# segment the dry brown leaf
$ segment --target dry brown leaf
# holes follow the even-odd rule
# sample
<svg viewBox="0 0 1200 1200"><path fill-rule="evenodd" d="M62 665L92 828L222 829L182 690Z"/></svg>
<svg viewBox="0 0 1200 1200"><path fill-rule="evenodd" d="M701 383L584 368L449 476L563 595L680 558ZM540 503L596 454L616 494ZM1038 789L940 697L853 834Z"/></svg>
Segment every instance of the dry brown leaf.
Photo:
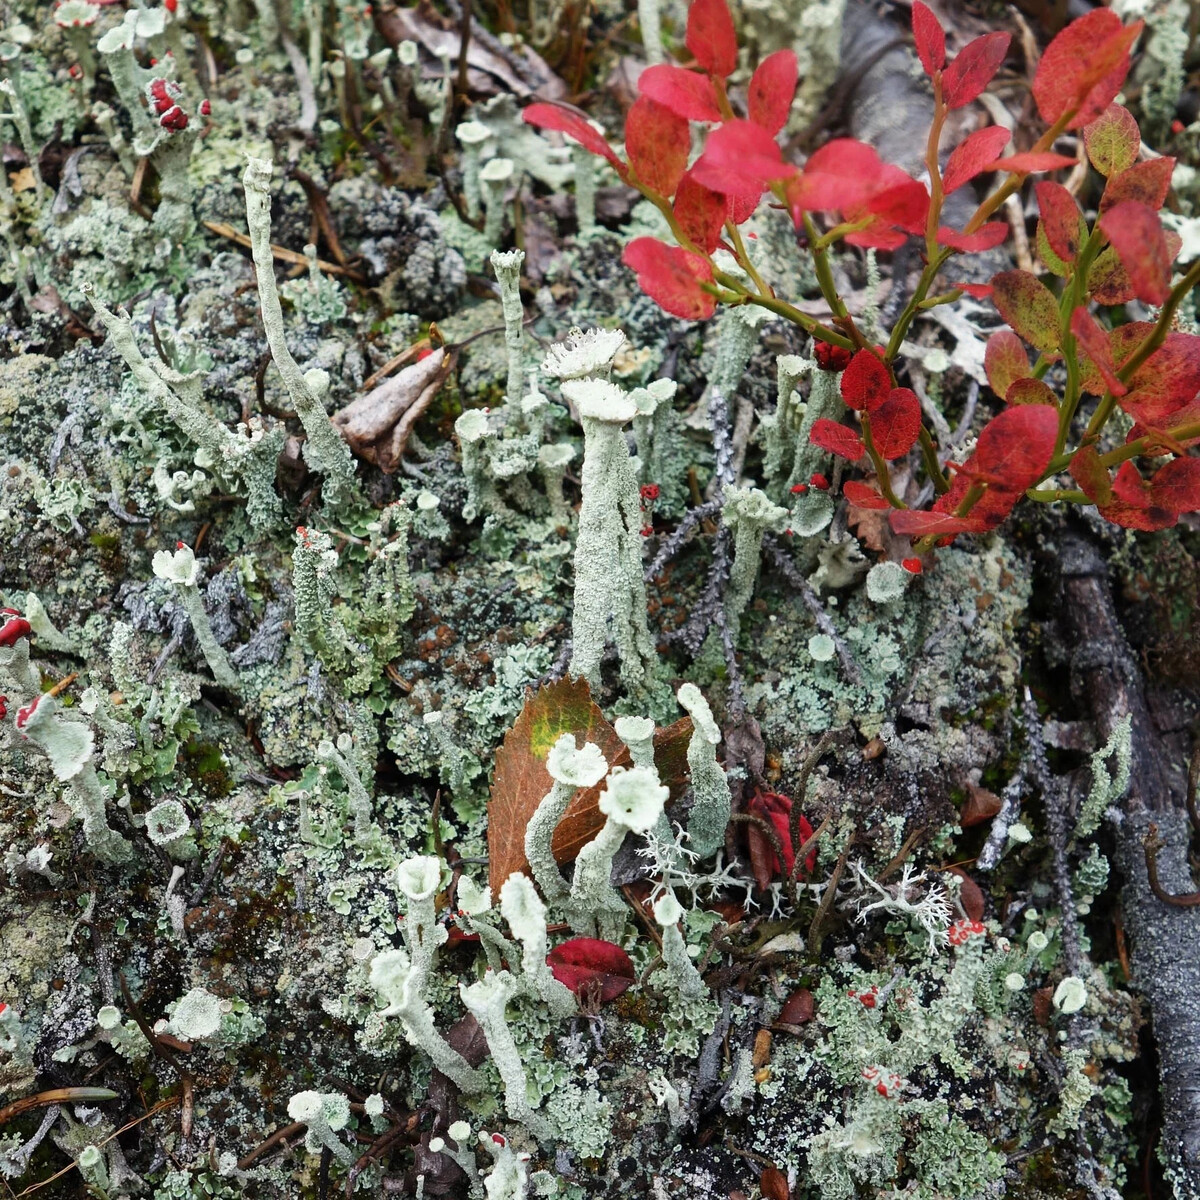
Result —
<svg viewBox="0 0 1200 1200"><path fill-rule="evenodd" d="M1000 798L987 789L968 783L967 788L968 797L960 813L959 822L963 828L968 828L982 823L994 817L999 811L1002 805Z"/></svg>
<svg viewBox="0 0 1200 1200"><path fill-rule="evenodd" d="M553 783L544 763L551 748L564 733L574 734L578 745L587 740L597 745L610 765L628 765L630 754L590 695L586 681L567 678L527 693L525 705L496 754L496 764L488 812L489 880L494 895L512 872L529 871L523 843L528 822ZM572 862L579 850L599 832L605 822L598 809L599 786L577 792L557 828L552 845L557 862ZM691 731L691 718L685 718L655 733L655 759L661 778L676 799L686 784L686 750Z"/></svg>

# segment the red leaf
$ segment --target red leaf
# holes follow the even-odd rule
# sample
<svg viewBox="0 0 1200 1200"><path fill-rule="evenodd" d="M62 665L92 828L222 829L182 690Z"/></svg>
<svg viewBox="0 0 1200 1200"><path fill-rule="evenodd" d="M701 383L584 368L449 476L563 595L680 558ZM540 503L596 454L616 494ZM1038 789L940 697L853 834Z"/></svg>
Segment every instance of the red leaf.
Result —
<svg viewBox="0 0 1200 1200"><path fill-rule="evenodd" d="M926 74L932 76L945 65L945 39L944 32L937 18L922 0L914 0L912 7L912 28L918 54Z"/></svg>
<svg viewBox="0 0 1200 1200"><path fill-rule="evenodd" d="M949 109L961 107L977 98L985 89L1002 63L1012 38L1008 33L994 32L976 38L966 46L943 72L943 99Z"/></svg>
<svg viewBox="0 0 1200 1200"><path fill-rule="evenodd" d="M700 157L691 168L693 179L714 191L742 196L756 192L760 193L769 182L786 178L796 172L796 168L783 162L780 149L775 141L761 126L745 120L731 120L711 132Z"/></svg>
<svg viewBox="0 0 1200 1200"><path fill-rule="evenodd" d="M550 950L546 960L555 978L577 996L598 989L600 1003L608 1003L620 996L636 979L634 964L628 955L619 945L599 939L579 937L561 943Z"/></svg>
<svg viewBox="0 0 1200 1200"><path fill-rule="evenodd" d="M1003 397L1009 405L1057 405L1057 399L1047 384L1038 378L1028 377L1015 380L1011 383Z"/></svg>
<svg viewBox="0 0 1200 1200"><path fill-rule="evenodd" d="M1086 154L1093 166L1101 175L1108 177L1127 170L1136 163L1140 147L1140 131L1132 114L1122 106L1114 103L1109 105L1100 116L1082 129Z"/></svg>
<svg viewBox="0 0 1200 1200"><path fill-rule="evenodd" d="M865 201L863 208L890 226L894 225L909 233L923 233L929 204L929 194L925 185L911 178L900 168L885 164L882 169L879 189ZM854 206L849 206L846 211L847 219L854 219L858 212ZM850 244L864 244L853 240L856 235L849 235L846 240Z"/></svg>
<svg viewBox="0 0 1200 1200"><path fill-rule="evenodd" d="M637 272L639 286L668 313L689 320L705 319L712 316L716 306L716 297L703 289L703 283L713 283L712 267L700 256L676 246L669 246L650 237L638 237L627 246L621 260Z"/></svg>
<svg viewBox="0 0 1200 1200"><path fill-rule="evenodd" d="M993 289L990 283L984 284L965 282L958 282L951 285L954 288L962 291L978 299L986 299L991 297L993 293Z"/></svg>
<svg viewBox="0 0 1200 1200"><path fill-rule="evenodd" d="M792 799L779 793L758 791L749 800L748 811L771 824L781 840L783 855L782 871L789 877L794 866L796 848L792 845L790 826L790 816L793 805ZM768 867L773 875L782 873L778 857L771 848L766 856ZM804 816L799 817L800 836L805 840L813 834L812 826ZM811 873L816 863L816 848L809 850L805 860L805 869Z"/></svg>
<svg viewBox="0 0 1200 1200"><path fill-rule="evenodd" d="M985 350L984 365L989 384L998 397L1004 398L1013 381L1031 376L1031 370L1024 345L1011 330L998 330L989 336Z"/></svg>
<svg viewBox="0 0 1200 1200"><path fill-rule="evenodd" d="M1003 488L1020 493L1038 482L1052 458L1058 430L1058 413L1052 406L1031 405L1004 409L987 423L980 434L969 464L976 472L1000 480Z"/></svg>
<svg viewBox="0 0 1200 1200"><path fill-rule="evenodd" d="M1123 408L1141 422L1161 427L1166 418L1193 401L1200 389L1200 336L1174 332L1168 335L1165 341L1133 374L1127 382L1129 390L1121 402ZM1114 359L1119 365L1136 346L1136 342L1127 343L1127 350L1118 349L1117 337L1131 327L1123 326L1114 331ZM1148 323L1137 323L1135 330L1139 343L1152 328Z"/></svg>
<svg viewBox="0 0 1200 1200"><path fill-rule="evenodd" d="M749 83L747 101L749 119L773 137L786 125L798 78L798 65L795 53L790 48L772 53L758 65Z"/></svg>
<svg viewBox="0 0 1200 1200"><path fill-rule="evenodd" d="M1123 304L1134 298L1134 291L1126 271L1113 247L1108 246L1096 257L1088 274L1088 287L1091 298L1100 304L1107 306Z"/></svg>
<svg viewBox="0 0 1200 1200"><path fill-rule="evenodd" d="M1119 17L1109 9L1097 8L1071 23L1054 38L1043 54L1032 86L1040 115L1047 124L1052 124L1069 111L1075 112L1066 129L1075 129L1090 123L1104 111L1119 91L1129 67L1129 50L1142 28L1142 21L1123 28Z"/></svg>
<svg viewBox="0 0 1200 1200"><path fill-rule="evenodd" d="M876 448L885 460L891 461L907 454L917 439L921 428L921 412L919 400L913 391L906 388L893 388L886 400L869 414L872 438Z"/></svg>
<svg viewBox="0 0 1200 1200"><path fill-rule="evenodd" d="M638 87L642 96L647 96L680 116L690 120L718 123L722 120L712 80L709 76L668 64L657 64L644 69L638 80Z"/></svg>
<svg viewBox="0 0 1200 1200"><path fill-rule="evenodd" d="M947 227L941 227L938 231L937 240L939 244L961 252L980 252L990 250L1003 243L1009 232L1009 226L1006 222L998 221L984 224L978 231L970 234L958 232Z"/></svg>
<svg viewBox="0 0 1200 1200"><path fill-rule="evenodd" d="M988 169L1011 138L1011 132L1001 126L994 125L978 130L971 134L952 151L947 161L942 180L943 192L948 195L980 173Z"/></svg>
<svg viewBox="0 0 1200 1200"><path fill-rule="evenodd" d="M857 481L845 481L843 485L843 492L847 500L853 505L859 508L871 510L884 510L891 507L888 501L875 489L864 483Z"/></svg>
<svg viewBox="0 0 1200 1200"><path fill-rule="evenodd" d="M1200 424L1200 396L1196 400L1172 412L1167 420L1154 424L1136 422L1127 437L1127 442L1146 437L1151 441L1146 451L1147 457L1167 453L1181 453L1186 449L1200 444L1200 434L1184 437L1178 435L1182 427Z"/></svg>
<svg viewBox="0 0 1200 1200"><path fill-rule="evenodd" d="M1072 166L1076 163L1074 158L1051 152L1027 152L999 158L983 169L1023 174L1043 172Z"/></svg>
<svg viewBox="0 0 1200 1200"><path fill-rule="evenodd" d="M727 215L727 197L696 183L689 170L682 178L676 190L673 208L676 219L685 235L705 252L711 253L717 248Z"/></svg>
<svg viewBox="0 0 1200 1200"><path fill-rule="evenodd" d="M1058 349L1060 344L1058 302L1052 293L1031 273L1019 270L998 273L992 280L993 292L992 299L1000 313L1017 334L1040 351L1047 353Z"/></svg>
<svg viewBox="0 0 1200 1200"><path fill-rule="evenodd" d="M727 77L737 66L737 41L732 18L725 0L693 0L688 15L685 44L702 68L721 78Z"/></svg>
<svg viewBox="0 0 1200 1200"><path fill-rule="evenodd" d="M673 195L687 167L691 144L689 121L644 94L636 100L627 114L625 144L629 164L637 181L645 187L665 197Z"/></svg>
<svg viewBox="0 0 1200 1200"><path fill-rule="evenodd" d="M893 532L902 536L951 536L963 533L975 533L986 532L989 527L986 521L973 517L959 517L946 513L910 509L906 510L894 510L888 515Z"/></svg>
<svg viewBox="0 0 1200 1200"><path fill-rule="evenodd" d="M1164 303L1170 293L1171 258L1160 219L1155 211L1143 204L1131 200L1122 202L1101 215L1099 219L1100 229L1109 239L1124 267L1136 296L1146 302L1158 305Z"/></svg>
<svg viewBox="0 0 1200 1200"><path fill-rule="evenodd" d="M810 434L811 443L829 452L855 462L863 456L865 449L863 442L851 429L827 418L820 418L815 421Z"/></svg>
<svg viewBox="0 0 1200 1200"><path fill-rule="evenodd" d="M1116 396L1124 396L1128 389L1117 376L1109 339L1106 333L1084 307L1077 307L1073 312L1070 327L1079 347L1096 367L1108 388Z"/></svg>
<svg viewBox="0 0 1200 1200"><path fill-rule="evenodd" d="M1200 459L1192 457L1180 457L1172 460L1159 469L1150 480L1153 503L1157 506L1176 513L1200 511Z"/></svg>
<svg viewBox="0 0 1200 1200"><path fill-rule="evenodd" d="M1073 263L1081 245L1087 234L1087 228L1074 198L1066 188L1056 182L1042 181L1036 185L1035 190L1046 238L1052 251L1065 263Z"/></svg>
<svg viewBox="0 0 1200 1200"><path fill-rule="evenodd" d="M1125 201L1136 201L1157 212L1163 205L1170 187L1175 160L1167 155L1159 158L1136 164L1110 177L1100 201L1099 210L1103 213Z"/></svg>
<svg viewBox="0 0 1200 1200"><path fill-rule="evenodd" d="M888 397L892 387L891 378L887 368L875 353L867 349L860 349L855 354L841 377L840 390L844 402L853 409L873 411Z"/></svg>
<svg viewBox="0 0 1200 1200"><path fill-rule="evenodd" d="M854 139L840 138L828 142L809 157L801 174L788 181L787 190L789 206L798 225L800 212L807 211L836 211L865 203L877 186L876 181L884 165L874 148Z"/></svg>
<svg viewBox="0 0 1200 1200"><path fill-rule="evenodd" d="M535 103L527 106L522 112L522 117L525 122L540 128L559 131L571 137L593 153L606 158L616 169L619 176L624 180L628 174L626 168L599 132L581 115L560 105L549 103Z"/></svg>

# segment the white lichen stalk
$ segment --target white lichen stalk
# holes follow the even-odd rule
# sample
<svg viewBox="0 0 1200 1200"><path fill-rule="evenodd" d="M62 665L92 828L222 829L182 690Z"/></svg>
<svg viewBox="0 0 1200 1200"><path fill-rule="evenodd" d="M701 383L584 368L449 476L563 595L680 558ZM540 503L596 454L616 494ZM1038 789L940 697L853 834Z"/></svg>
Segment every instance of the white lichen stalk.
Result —
<svg viewBox="0 0 1200 1200"><path fill-rule="evenodd" d="M731 813L731 793L725 772L717 762L715 749L721 736L707 701L694 684L686 683L679 688L678 702L690 714L694 726L687 752L694 802L688 822L689 849L702 858L715 853L723 844Z"/></svg>
<svg viewBox="0 0 1200 1200"><path fill-rule="evenodd" d="M584 433L584 459L581 475L582 500L576 549L571 675L583 677L595 688L600 686L600 664L610 631L619 653L621 678L629 690L642 691L658 665L655 647L648 626L642 566L641 508L639 487L623 429L636 413L635 401L618 387L600 379L577 379L564 382L562 392L577 408Z"/></svg>
<svg viewBox="0 0 1200 1200"><path fill-rule="evenodd" d="M524 394L523 335L524 311L520 296L520 274L525 255L523 250L516 249L506 252L493 249L490 259L499 284L507 355L506 408L515 414L520 411L519 407Z"/></svg>
<svg viewBox="0 0 1200 1200"><path fill-rule="evenodd" d="M410 957L417 989L423 991L433 967L438 948L448 940L448 931L437 919L435 903L441 880L441 860L434 856L416 856L400 863L396 870L397 886L406 898L407 908L402 928L406 946Z"/></svg>
<svg viewBox="0 0 1200 1200"><path fill-rule="evenodd" d="M677 924L683 916L683 910L672 892L666 892L654 905L654 916L662 931L662 956L672 988L683 1000L695 1000L706 996L707 987L687 952L687 946Z"/></svg>
<svg viewBox="0 0 1200 1200"><path fill-rule="evenodd" d="M225 651L217 641L203 603L203 598L198 587L199 565L191 548L181 543L174 552L157 551L152 560L154 576L172 583L190 621L198 646L218 685L235 692L240 691L240 680Z"/></svg>
<svg viewBox="0 0 1200 1200"><path fill-rule="evenodd" d="M752 597L759 571L763 539L766 532L783 530L788 520L788 511L772 502L759 488L727 488L721 515L734 532L734 557L725 596L725 614L732 638L736 642L742 616Z"/></svg>
<svg viewBox="0 0 1200 1200"><path fill-rule="evenodd" d="M500 911L522 947L522 977L531 992L545 1003L555 1018L570 1017L576 1010L575 996L567 987L555 979L546 961L548 945L546 908L528 877L518 872L509 876L500 890Z"/></svg>

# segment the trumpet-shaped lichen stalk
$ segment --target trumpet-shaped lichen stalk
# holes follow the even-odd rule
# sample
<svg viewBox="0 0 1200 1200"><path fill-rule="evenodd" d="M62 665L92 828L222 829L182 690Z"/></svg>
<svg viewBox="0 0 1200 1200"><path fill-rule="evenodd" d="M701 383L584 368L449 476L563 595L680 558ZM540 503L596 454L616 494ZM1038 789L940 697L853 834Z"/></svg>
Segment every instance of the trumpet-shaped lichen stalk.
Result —
<svg viewBox="0 0 1200 1200"><path fill-rule="evenodd" d="M463 149L461 164L464 199L467 216L473 221L478 220L482 207L482 195L480 178L482 145L492 136L487 126L477 121L471 120L457 125L456 135Z"/></svg>
<svg viewBox="0 0 1200 1200"><path fill-rule="evenodd" d="M659 0L638 0L637 5L639 26L641 30L644 51L647 63L653 65L664 62L665 56L662 40Z"/></svg>
<svg viewBox="0 0 1200 1200"><path fill-rule="evenodd" d="M635 766L656 772L653 740L655 729L654 722L648 718L626 715L618 718L613 726L617 735L629 750Z"/></svg>
<svg viewBox="0 0 1200 1200"><path fill-rule="evenodd" d="M504 963L514 961L518 951L517 947L485 919L485 914L493 911L491 889L487 885L480 889L468 876L462 875L458 881L457 896L459 910L457 915L458 923L467 933L479 936L490 968L497 971L503 969Z"/></svg>
<svg viewBox="0 0 1200 1200"><path fill-rule="evenodd" d="M544 1116L535 1111L528 1101L526 1072L506 1017L506 1006L518 990L517 980L507 971L493 972L489 971L484 978L468 986L460 983L460 995L464 1005L478 1021L504 1085L506 1111L511 1119L523 1125L540 1140L548 1140L553 1136L550 1127Z"/></svg>
<svg viewBox="0 0 1200 1200"><path fill-rule="evenodd" d="M606 818L605 824L595 838L581 849L577 857L567 915L574 929L583 936L597 936L612 941L619 939L627 914L625 902L611 883L612 862L628 832L645 833L655 827L663 813L670 790L660 783L656 772L640 767L625 769L617 767L611 771L598 801L599 810Z"/></svg>
<svg viewBox="0 0 1200 1200"><path fill-rule="evenodd" d="M400 1019L407 1041L427 1053L435 1067L467 1094L478 1094L485 1088L486 1077L470 1065L436 1030L432 1012L422 996L422 981L417 978L407 954L400 948L378 954L372 961L369 976L369 984L387 1004L379 1014L384 1017L396 1016Z"/></svg>
<svg viewBox="0 0 1200 1200"><path fill-rule="evenodd" d="M548 1006L553 1016L561 1018L573 1015L577 1008L574 994L553 976L547 963L547 933L546 908L527 875L517 872L509 876L500 891L501 912L522 947L522 975L532 991Z"/></svg>
<svg viewBox="0 0 1200 1200"><path fill-rule="evenodd" d="M492 245L499 243L503 235L506 210L505 198L508 186L514 175L514 164L511 159L499 157L489 160L480 171L480 180L484 190L485 221L484 236L487 242ZM523 256L523 251L513 251L519 253Z"/></svg>
<svg viewBox="0 0 1200 1200"><path fill-rule="evenodd" d="M541 446L538 453L538 461L550 507L550 514L553 519L564 523L569 522L574 515L564 496L564 479L567 467L575 457L575 448L568 443L555 443Z"/></svg>
<svg viewBox="0 0 1200 1200"><path fill-rule="evenodd" d="M774 503L758 488L726 488L722 517L734 531L734 557L725 596L725 614L732 638L736 642L742 616L752 597L759 570L763 538L766 532L782 530L788 519L788 511Z"/></svg>
<svg viewBox="0 0 1200 1200"><path fill-rule="evenodd" d="M327 502L336 507L354 494L355 478L353 459L348 446L330 419L324 403L329 389L329 375L317 368L302 373L286 345L282 310L274 274L274 259L270 241L270 184L272 165L269 161L250 157L243 178L246 200L247 222L258 280L260 306L269 347L293 405L308 435L303 454L310 465L325 475L323 494Z"/></svg>
<svg viewBox="0 0 1200 1200"><path fill-rule="evenodd" d="M326 1148L345 1166L353 1165L356 1157L352 1150L337 1137L337 1131L346 1127L350 1117L350 1105L348 1099L340 1093L320 1093L313 1090L306 1090L292 1096L288 1104L288 1114L294 1120L307 1125L306 1148L315 1154Z"/></svg>
<svg viewBox="0 0 1200 1200"><path fill-rule="evenodd" d="M570 890L559 869L552 850L553 834L578 789L595 786L607 774L608 764L598 746L588 741L579 749L573 734L563 733L549 752L546 765L553 782L551 789L543 798L527 824L524 845L525 853L535 879L548 903L564 902L569 896Z"/></svg>
<svg viewBox="0 0 1200 1200"><path fill-rule="evenodd" d="M462 413L455 422L455 431L460 443L463 473L466 486L467 496L462 508L462 518L470 523L480 512L499 517L505 513L505 507L499 496L489 469L487 452L489 440L495 436L490 429L487 413L480 409L471 409Z"/></svg>
<svg viewBox="0 0 1200 1200"><path fill-rule="evenodd" d="M690 714L694 726L687 753L694 801L687 828L690 849L702 857L714 854L723 844L731 813L731 793L725 773L716 760L715 748L721 736L708 703L694 684L686 683L678 691L679 704Z"/></svg>
<svg viewBox="0 0 1200 1200"><path fill-rule="evenodd" d="M617 386L599 379L577 379L564 382L562 392L577 408L584 431L584 458L581 475L582 500L576 549L571 675L585 677L594 689L600 686L600 664L610 629L619 653L621 677L629 689L642 690L658 661L648 626L642 564L642 524L639 486L622 428L636 415L636 402Z"/></svg>
<svg viewBox="0 0 1200 1200"><path fill-rule="evenodd" d="M225 651L217 641L203 603L198 584L199 566L192 549L180 541L175 552L157 551L153 557L152 566L155 576L172 583L190 621L198 646L218 685L235 692L240 690L240 681Z"/></svg>
<svg viewBox="0 0 1200 1200"><path fill-rule="evenodd" d="M506 404L513 413L518 412L524 389L523 349L524 343L523 333L524 311L520 296L520 271L526 255L522 249L504 252L493 250L490 259L499 284L507 354Z"/></svg>
<svg viewBox="0 0 1200 1200"><path fill-rule="evenodd" d="M370 795L364 785L357 769L348 758L354 745L349 734L341 734L336 743L324 738L318 743L316 754L318 760L331 766L338 772L346 788L348 807L353 818L355 839L361 841L368 836L372 822L372 804Z"/></svg>
<svg viewBox="0 0 1200 1200"><path fill-rule="evenodd" d="M448 932L436 917L435 897L441 881L441 860L434 856L416 856L400 863L396 870L397 885L407 898L407 910L403 931L418 990L423 990L439 947L448 940Z"/></svg>
<svg viewBox="0 0 1200 1200"><path fill-rule="evenodd" d="M672 892L668 891L654 904L654 916L662 931L662 955L671 984L680 997L687 1000L699 999L706 994L707 989L702 978L687 952L686 943L677 925L684 911Z"/></svg>
<svg viewBox="0 0 1200 1200"><path fill-rule="evenodd" d="M596 228L595 200L596 196L595 169L595 156L591 151L576 142L571 148L575 187L575 204L578 232L579 236L585 238L594 233Z"/></svg>
<svg viewBox="0 0 1200 1200"><path fill-rule="evenodd" d="M763 420L765 435L764 477L769 484L782 483L792 466L803 405L798 402L796 387L801 378L815 367L814 363L797 355L779 355L776 360L777 386L777 398L775 412Z"/></svg>

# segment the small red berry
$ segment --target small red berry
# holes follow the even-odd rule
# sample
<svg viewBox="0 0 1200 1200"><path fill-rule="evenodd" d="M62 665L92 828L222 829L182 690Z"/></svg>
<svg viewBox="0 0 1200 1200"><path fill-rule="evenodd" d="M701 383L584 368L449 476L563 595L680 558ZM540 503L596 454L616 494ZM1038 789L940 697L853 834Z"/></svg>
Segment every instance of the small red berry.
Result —
<svg viewBox="0 0 1200 1200"><path fill-rule="evenodd" d="M846 348L823 342L817 342L814 353L819 368L826 371L839 372L845 369L849 363L853 353Z"/></svg>
<svg viewBox="0 0 1200 1200"><path fill-rule="evenodd" d="M917 557L910 557L902 560L901 565L903 569L914 575L920 575L923 571L923 565L921 559Z"/></svg>
<svg viewBox="0 0 1200 1200"><path fill-rule="evenodd" d="M810 479L810 484L815 488L821 491L825 491L829 490L830 485L829 481L825 475L821 473L813 473Z"/></svg>
<svg viewBox="0 0 1200 1200"><path fill-rule="evenodd" d="M794 485L790 489L790 493L801 495L806 493L808 489L808 484L799 483Z"/></svg>
<svg viewBox="0 0 1200 1200"><path fill-rule="evenodd" d="M199 107L199 111L202 116L208 117L211 113L211 102L207 99L203 99Z"/></svg>

